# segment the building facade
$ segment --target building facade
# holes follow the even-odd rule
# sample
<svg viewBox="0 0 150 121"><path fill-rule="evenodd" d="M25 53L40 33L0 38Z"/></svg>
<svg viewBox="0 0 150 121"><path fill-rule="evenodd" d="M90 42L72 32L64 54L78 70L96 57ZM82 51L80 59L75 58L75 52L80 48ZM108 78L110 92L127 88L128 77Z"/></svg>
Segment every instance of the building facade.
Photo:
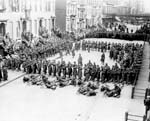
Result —
<svg viewBox="0 0 150 121"><path fill-rule="evenodd" d="M102 1L100 0L67 0L67 4L66 17L66 31L70 32L74 32L75 33L83 30L89 28L87 27L96 26L100 21L101 23L102 6Z"/></svg>
<svg viewBox="0 0 150 121"><path fill-rule="evenodd" d="M144 1L142 0L129 0L129 5L131 9L131 14L143 14L144 12Z"/></svg>
<svg viewBox="0 0 150 121"><path fill-rule="evenodd" d="M60 29L60 31L66 31L66 0L56 0L56 27Z"/></svg>
<svg viewBox="0 0 150 121"><path fill-rule="evenodd" d="M54 28L55 24L55 0L0 0L0 33L3 37L5 34L9 34L10 38L14 39L20 39L21 37L22 32L31 32L34 36L38 36L39 34L39 30L42 28L44 28L50 32L51 32L52 28Z"/></svg>
<svg viewBox="0 0 150 121"><path fill-rule="evenodd" d="M126 15L130 14L130 7L126 5L123 4L117 5L106 3L104 3L103 6L103 15L116 14L122 15Z"/></svg>

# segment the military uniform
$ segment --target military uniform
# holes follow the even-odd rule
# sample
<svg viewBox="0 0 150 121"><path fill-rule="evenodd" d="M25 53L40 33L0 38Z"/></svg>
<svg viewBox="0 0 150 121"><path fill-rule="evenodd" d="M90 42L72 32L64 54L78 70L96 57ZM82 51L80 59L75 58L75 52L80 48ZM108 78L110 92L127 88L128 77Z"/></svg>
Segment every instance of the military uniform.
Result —
<svg viewBox="0 0 150 121"><path fill-rule="evenodd" d="M101 61L103 64L105 60L105 56L104 52L101 56Z"/></svg>
<svg viewBox="0 0 150 121"><path fill-rule="evenodd" d="M72 75L72 65L70 63L68 66L68 73L69 79Z"/></svg>
<svg viewBox="0 0 150 121"><path fill-rule="evenodd" d="M76 63L74 63L73 68L73 75L75 79L77 75L77 67Z"/></svg>
<svg viewBox="0 0 150 121"><path fill-rule="evenodd" d="M52 74L52 70L53 70L51 62L49 62L48 67L48 73L50 77Z"/></svg>
<svg viewBox="0 0 150 121"><path fill-rule="evenodd" d="M35 61L32 66L33 66L33 73L36 74L37 72L37 65L36 61Z"/></svg>
<svg viewBox="0 0 150 121"><path fill-rule="evenodd" d="M78 67L78 77L81 81L82 77L82 66L80 64Z"/></svg>
<svg viewBox="0 0 150 121"><path fill-rule="evenodd" d="M7 68L5 67L3 67L3 77L4 81L7 81L8 79L8 75Z"/></svg>
<svg viewBox="0 0 150 121"><path fill-rule="evenodd" d="M39 61L37 64L37 68L38 74L41 74L42 63Z"/></svg>
<svg viewBox="0 0 150 121"><path fill-rule="evenodd" d="M55 78L57 70L56 65L54 62L53 67L53 75Z"/></svg>

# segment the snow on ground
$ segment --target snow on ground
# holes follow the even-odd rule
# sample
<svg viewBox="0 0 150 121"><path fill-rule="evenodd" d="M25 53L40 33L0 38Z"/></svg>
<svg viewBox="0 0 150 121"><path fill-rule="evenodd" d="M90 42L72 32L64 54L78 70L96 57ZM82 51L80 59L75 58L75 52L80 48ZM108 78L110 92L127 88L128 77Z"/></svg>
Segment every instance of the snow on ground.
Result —
<svg viewBox="0 0 150 121"><path fill-rule="evenodd" d="M97 121L101 120L106 121L123 121L125 112L128 111L134 110L133 112L134 114L136 109L140 115L143 115L143 104L139 101L131 100L130 97L131 91L131 87L127 86L123 89L121 97L116 99L117 98L109 98L104 96L101 92L95 97L88 97L81 95L77 94L77 87L67 86L69 87L62 88L58 88L54 91L37 86L30 86L22 83L22 78L14 82L9 84L9 86L7 86L0 88L0 121L21 121L50 121L48 120L55 121Z"/></svg>
<svg viewBox="0 0 150 121"><path fill-rule="evenodd" d="M94 97L88 97L81 95L77 94L78 87L74 87L70 86L63 88L58 88L54 91L38 86L32 86L24 84L22 80L23 77L7 85L0 88L0 121L101 121L123 121L125 116L126 111L130 112L134 114L144 115L144 106L143 101L139 100L131 100L131 90L132 86L125 86L122 91L121 98L109 98L103 95L103 93L99 91L98 95ZM89 54L88 52L83 52L79 51L74 59L70 56L64 56L64 60L73 62L78 59L78 54L81 53L83 57L83 62L86 63L90 60L99 64L100 64L100 53L93 51ZM9 79L14 78L14 77L22 74L21 72L17 72L9 71ZM106 53L106 60L109 65L111 65L115 62L109 60Z"/></svg>
<svg viewBox="0 0 150 121"><path fill-rule="evenodd" d="M102 53L101 52L93 51L92 50L89 54L87 51L83 51L79 50L78 52L75 52L75 57L73 58L71 54L66 56L65 54L63 57L63 59L66 63L71 62L73 64L75 61L77 63L78 62L79 54L81 54L83 59L83 63L86 64L89 62L89 59L93 64L94 62L98 65L102 65L101 61L100 61ZM109 66L111 66L115 64L115 61L109 59L109 52L106 52L105 55L105 62L108 63ZM60 57L59 59L55 60L57 61L61 61Z"/></svg>

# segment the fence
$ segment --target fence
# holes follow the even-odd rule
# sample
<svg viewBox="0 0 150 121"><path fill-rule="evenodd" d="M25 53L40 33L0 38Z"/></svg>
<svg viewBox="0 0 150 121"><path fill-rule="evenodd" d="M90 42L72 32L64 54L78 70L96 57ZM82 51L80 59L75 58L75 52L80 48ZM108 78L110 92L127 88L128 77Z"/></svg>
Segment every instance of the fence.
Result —
<svg viewBox="0 0 150 121"><path fill-rule="evenodd" d="M146 121L146 116L144 116L146 115L142 116L131 114L130 115L127 111L125 114L125 121Z"/></svg>

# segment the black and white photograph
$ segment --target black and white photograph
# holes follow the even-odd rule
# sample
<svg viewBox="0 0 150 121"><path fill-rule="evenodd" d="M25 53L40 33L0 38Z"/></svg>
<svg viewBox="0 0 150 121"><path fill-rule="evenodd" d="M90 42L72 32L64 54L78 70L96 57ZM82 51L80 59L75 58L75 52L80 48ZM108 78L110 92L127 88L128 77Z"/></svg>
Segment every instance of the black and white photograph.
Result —
<svg viewBox="0 0 150 121"><path fill-rule="evenodd" d="M0 121L150 121L150 0L0 0Z"/></svg>

